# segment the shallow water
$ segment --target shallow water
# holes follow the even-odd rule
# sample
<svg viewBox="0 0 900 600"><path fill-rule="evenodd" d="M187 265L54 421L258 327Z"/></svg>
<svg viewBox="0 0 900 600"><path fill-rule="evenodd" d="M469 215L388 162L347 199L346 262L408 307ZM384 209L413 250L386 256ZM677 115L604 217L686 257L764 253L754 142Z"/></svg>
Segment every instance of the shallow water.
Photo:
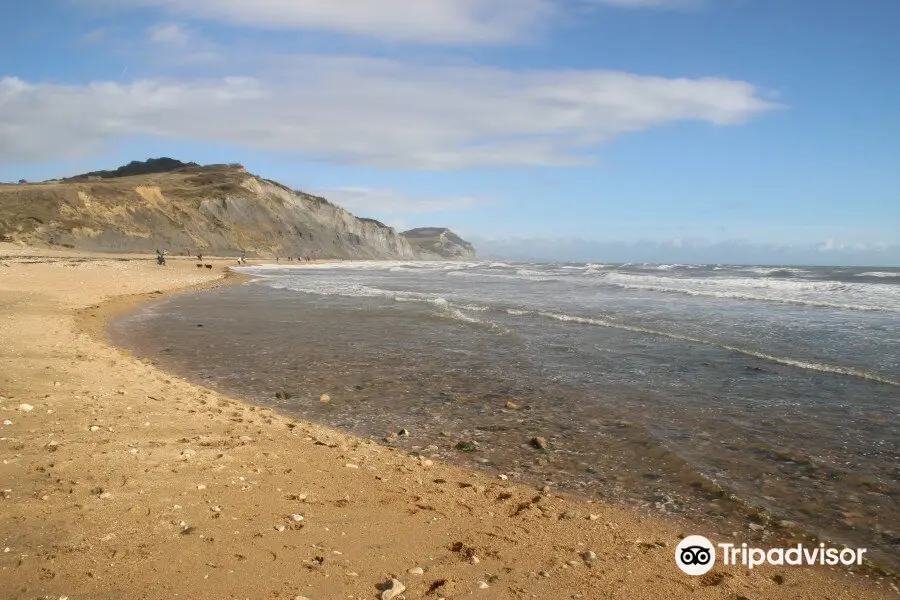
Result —
<svg viewBox="0 0 900 600"><path fill-rule="evenodd" d="M242 286L174 297L114 324L111 333L122 344L204 384L362 435L383 436L407 427L413 435L392 442L427 454L658 511L719 519L724 530L744 527L755 506L837 542L864 547L881 562L900 564L900 335L900 270L782 268L658 265L550 265L490 263L349 263L302 269L248 269L263 278ZM779 535L769 525L761 532L742 530L741 539ZM548 438L549 452L531 446L534 436ZM276 400L278 390L290 393L290 399Z"/></svg>

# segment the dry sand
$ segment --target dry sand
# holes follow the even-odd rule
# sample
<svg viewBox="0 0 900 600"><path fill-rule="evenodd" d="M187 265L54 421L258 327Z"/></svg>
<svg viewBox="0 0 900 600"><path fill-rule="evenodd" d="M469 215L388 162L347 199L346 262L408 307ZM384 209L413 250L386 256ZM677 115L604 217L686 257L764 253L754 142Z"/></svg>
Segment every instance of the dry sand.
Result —
<svg viewBox="0 0 900 600"><path fill-rule="evenodd" d="M794 567L745 569L719 566L700 579L682 574L673 563L674 549L682 534L712 532L687 530L678 522L656 520L633 511L577 501L557 494L414 457L359 438L276 414L185 382L108 345L104 326L112 315L147 299L190 286L220 285L229 260L198 270L190 260L172 260L167 268L156 267L151 257L129 261L19 248L0 244L0 419L13 422L0 428L0 598L199 599L252 598L369 599L381 597L378 586L394 577L406 584L405 598L715 598L720 599L897 597L890 583L836 569Z"/></svg>

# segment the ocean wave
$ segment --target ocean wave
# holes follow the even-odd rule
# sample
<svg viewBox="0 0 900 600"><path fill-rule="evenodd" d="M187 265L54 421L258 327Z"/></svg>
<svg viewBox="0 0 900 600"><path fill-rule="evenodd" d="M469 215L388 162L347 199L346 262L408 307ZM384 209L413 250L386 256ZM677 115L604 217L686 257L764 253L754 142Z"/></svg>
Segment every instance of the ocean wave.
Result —
<svg viewBox="0 0 900 600"><path fill-rule="evenodd" d="M686 278L610 273L604 278L604 282L624 289L653 291L739 300L761 301L847 310L900 312L900 287L884 284L846 283L827 281L796 281L762 278Z"/></svg>
<svg viewBox="0 0 900 600"><path fill-rule="evenodd" d="M556 281L558 278L539 271L530 271L526 269L521 269L515 274L495 273L471 271L452 271L445 273L450 276L469 278L484 278L539 282L548 281ZM528 271L523 274L522 271Z"/></svg>
<svg viewBox="0 0 900 600"><path fill-rule="evenodd" d="M888 385L900 387L900 381L892 379L861 369L832 365L799 359L777 356L754 350L740 347L725 343L639 326L621 323L605 318L596 318L570 315L552 312L540 311L535 314L558 321L612 328L628 331L659 336L679 341L712 346L783 365L809 370L854 377Z"/></svg>
<svg viewBox="0 0 900 600"><path fill-rule="evenodd" d="M805 269L786 267L754 267L750 268L739 268L734 270L752 273L765 276L768 276L776 274L797 275L801 275L809 273L809 271Z"/></svg>
<svg viewBox="0 0 900 600"><path fill-rule="evenodd" d="M880 272L877 271L873 272L869 272L859 273L854 276L858 277L865 277L888 278L900 278L900 272Z"/></svg>

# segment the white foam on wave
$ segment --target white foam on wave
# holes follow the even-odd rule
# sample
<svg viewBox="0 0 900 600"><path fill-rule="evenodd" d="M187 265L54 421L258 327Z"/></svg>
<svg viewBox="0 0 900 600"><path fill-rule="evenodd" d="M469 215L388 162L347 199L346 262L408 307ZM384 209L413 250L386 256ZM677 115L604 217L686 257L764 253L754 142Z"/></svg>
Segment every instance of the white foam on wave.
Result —
<svg viewBox="0 0 900 600"><path fill-rule="evenodd" d="M859 273L854 276L858 277L865 277L888 278L900 278L900 272L880 272L877 271L873 272L869 272Z"/></svg>
<svg viewBox="0 0 900 600"><path fill-rule="evenodd" d="M538 282L543 281L555 281L559 277L552 276L544 272L524 269L519 269L516 274L472 271L452 271L445 273L449 276L468 278L483 278Z"/></svg>
<svg viewBox="0 0 900 600"><path fill-rule="evenodd" d="M730 299L761 301L849 310L900 312L900 287L886 284L862 283L846 283L830 281L802 281L766 278L715 277L703 278L685 278L619 273L610 273L602 280L606 283L625 289L665 292Z"/></svg>
<svg viewBox="0 0 900 600"><path fill-rule="evenodd" d="M751 268L745 268L735 269L738 271L753 273L758 275L767 276L777 273L784 273L794 275L804 275L810 273L809 271L805 269L786 267L753 267Z"/></svg>
<svg viewBox="0 0 900 600"><path fill-rule="evenodd" d="M777 356L728 344L698 338L691 336L620 323L604 318L596 318L577 316L543 311L535 314L558 321L613 328L633 332L660 336L680 341L713 346L723 349L788 366L809 370L856 377L879 383L900 387L900 381L888 378L865 370Z"/></svg>

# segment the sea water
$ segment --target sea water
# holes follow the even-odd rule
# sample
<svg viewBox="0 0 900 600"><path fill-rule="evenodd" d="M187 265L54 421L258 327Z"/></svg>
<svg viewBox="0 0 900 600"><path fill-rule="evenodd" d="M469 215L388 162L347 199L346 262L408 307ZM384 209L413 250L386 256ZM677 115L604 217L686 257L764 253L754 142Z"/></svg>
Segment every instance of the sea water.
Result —
<svg viewBox="0 0 900 600"><path fill-rule="evenodd" d="M413 435L390 442L405 449L592 497L740 529L741 539L762 539L785 533L776 524L791 521L801 529L844 544L870 548L870 555L884 563L900 563L900 269L687 265L466 262L349 262L304 266L249 267L240 270L258 277L250 284L172 297L112 325L117 341L202 384L378 440L404 427ZM537 449L531 442L535 436L547 439L548 450Z"/></svg>

